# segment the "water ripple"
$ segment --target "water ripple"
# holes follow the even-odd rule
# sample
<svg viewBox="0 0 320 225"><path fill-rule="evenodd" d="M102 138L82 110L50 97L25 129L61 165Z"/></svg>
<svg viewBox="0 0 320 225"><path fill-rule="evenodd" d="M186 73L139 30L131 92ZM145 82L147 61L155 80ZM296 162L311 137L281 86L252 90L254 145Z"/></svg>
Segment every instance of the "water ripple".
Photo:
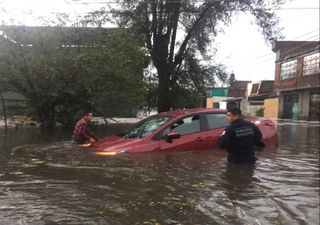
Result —
<svg viewBox="0 0 320 225"><path fill-rule="evenodd" d="M227 165L226 154L222 152L201 152L147 153L109 157L96 156L87 149L82 149L72 145L67 141L42 144L24 144L7 150L1 155L0 172L0 223L10 224L61 225L77 224L126 225L162 225L177 224L181 225L250 224L254 225L275 224L293 225L310 224L319 224L319 183L319 151L318 124L282 122L278 123L280 144L277 149L267 149L259 154L256 165Z"/></svg>

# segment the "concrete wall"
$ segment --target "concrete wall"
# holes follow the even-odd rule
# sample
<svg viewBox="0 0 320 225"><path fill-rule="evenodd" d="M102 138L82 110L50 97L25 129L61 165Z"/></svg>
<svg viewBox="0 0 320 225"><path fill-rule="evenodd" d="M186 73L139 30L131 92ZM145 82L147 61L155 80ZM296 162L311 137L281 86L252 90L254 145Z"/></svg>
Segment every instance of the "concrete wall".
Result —
<svg viewBox="0 0 320 225"><path fill-rule="evenodd" d="M213 98L212 97L208 97L207 99L206 97L206 108L213 108Z"/></svg>
<svg viewBox="0 0 320 225"><path fill-rule="evenodd" d="M279 98L274 98L270 99L265 99L264 102L264 117L274 118L278 118L279 106Z"/></svg>
<svg viewBox="0 0 320 225"><path fill-rule="evenodd" d="M258 111L259 109L265 107L262 105L263 106L259 105L248 105L247 108L247 115L252 116L256 116L257 109Z"/></svg>
<svg viewBox="0 0 320 225"><path fill-rule="evenodd" d="M247 100L248 99L242 99L241 103L240 104L240 108L242 112L243 115L248 115L247 110L248 104L249 104Z"/></svg>
<svg viewBox="0 0 320 225"><path fill-rule="evenodd" d="M241 103L240 104L240 108L241 110L243 115L252 116L256 116L256 111L259 109L265 107L262 105L250 105L250 102L246 99L242 99Z"/></svg>

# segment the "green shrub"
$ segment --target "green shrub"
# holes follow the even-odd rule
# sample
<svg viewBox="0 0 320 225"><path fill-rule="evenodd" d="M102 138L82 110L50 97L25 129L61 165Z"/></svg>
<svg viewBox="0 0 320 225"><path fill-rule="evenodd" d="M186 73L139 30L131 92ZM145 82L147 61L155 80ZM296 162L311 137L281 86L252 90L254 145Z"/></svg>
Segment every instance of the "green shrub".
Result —
<svg viewBox="0 0 320 225"><path fill-rule="evenodd" d="M259 117L263 117L264 115L264 108L259 108L256 112L256 116Z"/></svg>

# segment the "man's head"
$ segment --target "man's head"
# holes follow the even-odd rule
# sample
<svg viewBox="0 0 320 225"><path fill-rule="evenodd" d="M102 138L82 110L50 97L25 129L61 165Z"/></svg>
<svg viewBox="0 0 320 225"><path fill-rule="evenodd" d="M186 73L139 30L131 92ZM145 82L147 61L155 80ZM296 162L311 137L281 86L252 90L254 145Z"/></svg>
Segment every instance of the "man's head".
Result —
<svg viewBox="0 0 320 225"><path fill-rule="evenodd" d="M230 123L231 123L237 119L239 119L241 116L241 110L238 108L231 108L227 110L227 119L229 122Z"/></svg>
<svg viewBox="0 0 320 225"><path fill-rule="evenodd" d="M83 117L86 121L90 121L91 120L93 115L92 112L88 112L84 114L86 115Z"/></svg>

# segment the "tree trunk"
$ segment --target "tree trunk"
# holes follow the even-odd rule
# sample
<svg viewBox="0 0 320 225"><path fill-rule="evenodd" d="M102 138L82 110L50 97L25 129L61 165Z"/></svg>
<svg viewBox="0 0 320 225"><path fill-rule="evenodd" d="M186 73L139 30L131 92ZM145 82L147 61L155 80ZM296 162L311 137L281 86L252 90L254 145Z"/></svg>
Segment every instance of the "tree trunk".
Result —
<svg viewBox="0 0 320 225"><path fill-rule="evenodd" d="M170 77L170 72L168 68L168 65L161 65L161 66L157 68L158 74L159 83L158 92L158 112L162 112L172 110L174 107L174 102L175 100L173 95L172 97L172 87Z"/></svg>
<svg viewBox="0 0 320 225"><path fill-rule="evenodd" d="M5 102L3 98L2 94L0 94L2 105L4 118L5 126L5 131L7 131L7 118L6 109Z"/></svg>
<svg viewBox="0 0 320 225"><path fill-rule="evenodd" d="M49 129L51 129L55 127L55 106L47 103L42 105L40 111L40 118L42 125L42 127Z"/></svg>
<svg viewBox="0 0 320 225"><path fill-rule="evenodd" d="M166 85L159 83L158 104L158 112L162 112L171 110L172 108L172 106L171 101L172 101L169 88Z"/></svg>

